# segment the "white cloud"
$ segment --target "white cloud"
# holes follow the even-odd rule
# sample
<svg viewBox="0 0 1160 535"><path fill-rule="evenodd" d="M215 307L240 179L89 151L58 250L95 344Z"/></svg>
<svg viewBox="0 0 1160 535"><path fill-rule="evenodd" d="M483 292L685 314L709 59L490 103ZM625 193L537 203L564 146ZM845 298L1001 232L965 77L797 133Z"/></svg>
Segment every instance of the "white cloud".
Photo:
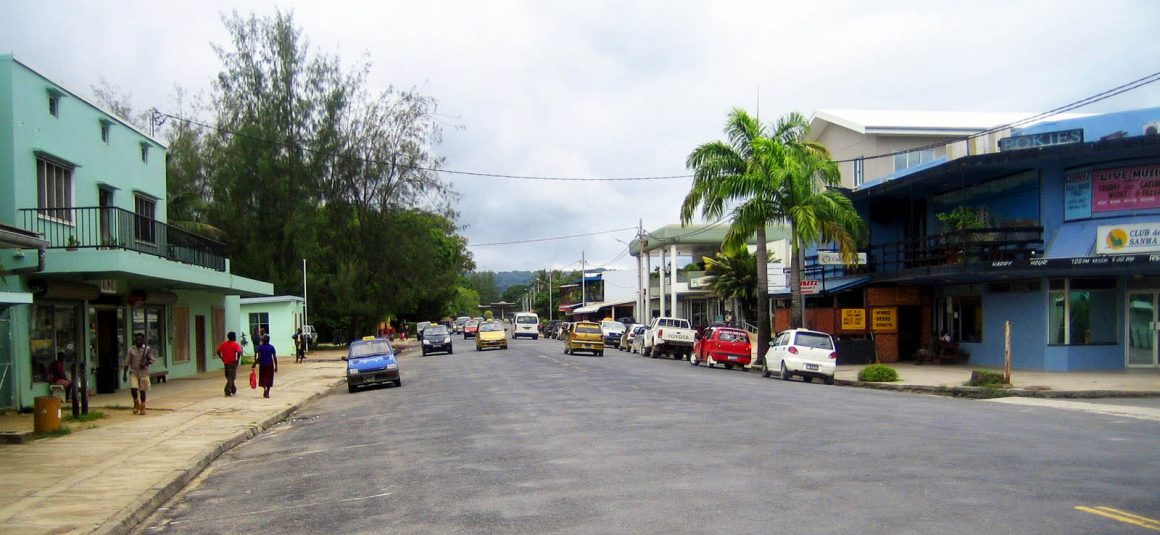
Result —
<svg viewBox="0 0 1160 535"><path fill-rule="evenodd" d="M935 3L927 1L860 2L654 1L632 2L402 2L285 2L317 51L339 54L348 66L370 58L372 86L414 87L439 101L440 120L449 126L439 150L449 169L527 175L610 177L685 174L684 157L699 143L719 138L727 111L740 105L771 120L789 111L809 113L818 108L950 109L1043 111L1155 71L1160 48L1154 21L1160 20L1160 4L1144 0ZM134 97L136 108L171 108L174 85L194 93L207 89L219 65L209 43L225 41L219 12L272 13L264 2L172 2L116 1L80 3L51 0L33 3L0 3L0 46L82 94L102 77ZM461 222L471 243L485 243L578 234L632 226L642 219L647 230L674 222L689 180L596 183L538 182L446 175L461 193ZM615 258L632 231L551 242L472 248L478 265L486 269L530 269L567 266L584 255L595 264ZM1147 87L1091 108L1106 110L1160 105L1160 88ZM632 268L631 256L617 265Z"/></svg>

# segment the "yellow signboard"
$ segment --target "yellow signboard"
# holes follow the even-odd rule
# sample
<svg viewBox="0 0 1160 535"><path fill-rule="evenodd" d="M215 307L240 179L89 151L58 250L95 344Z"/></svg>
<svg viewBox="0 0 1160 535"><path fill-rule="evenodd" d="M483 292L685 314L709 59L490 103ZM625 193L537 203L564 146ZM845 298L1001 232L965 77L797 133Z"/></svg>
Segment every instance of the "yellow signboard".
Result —
<svg viewBox="0 0 1160 535"><path fill-rule="evenodd" d="M872 308L872 330L876 332L897 332L897 308L891 307L884 308Z"/></svg>
<svg viewBox="0 0 1160 535"><path fill-rule="evenodd" d="M841 310L841 330L865 330L866 326L866 311L862 308L847 308Z"/></svg>

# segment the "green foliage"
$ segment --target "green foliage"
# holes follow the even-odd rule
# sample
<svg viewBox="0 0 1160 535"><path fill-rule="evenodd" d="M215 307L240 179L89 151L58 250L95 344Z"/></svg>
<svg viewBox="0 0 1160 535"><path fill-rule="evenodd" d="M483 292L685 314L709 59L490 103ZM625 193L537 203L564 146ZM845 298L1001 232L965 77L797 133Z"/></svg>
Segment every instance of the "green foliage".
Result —
<svg viewBox="0 0 1160 535"><path fill-rule="evenodd" d="M518 303L528 291L528 286L523 284L516 284L508 287L502 294L501 299L506 302L513 303Z"/></svg>
<svg viewBox="0 0 1160 535"><path fill-rule="evenodd" d="M737 299L745 310L746 316L752 318L758 301L758 275L756 257L743 247L729 253L719 252L713 257L703 257L706 274L711 277L709 284L710 290L718 297L723 300L730 299Z"/></svg>
<svg viewBox="0 0 1160 535"><path fill-rule="evenodd" d="M987 215L986 210L980 209L977 210L966 206L960 206L949 212L943 212L936 214L936 219L943 224L947 231L983 228L987 225Z"/></svg>
<svg viewBox="0 0 1160 535"><path fill-rule="evenodd" d="M973 370L971 379L967 381L966 386L970 386L990 388L994 388L1001 387L1006 384L1003 374L998 372L987 370Z"/></svg>
<svg viewBox="0 0 1160 535"><path fill-rule="evenodd" d="M484 311L483 316L486 320L490 320L494 319L495 316L493 311L489 309Z"/></svg>
<svg viewBox="0 0 1160 535"><path fill-rule="evenodd" d="M474 289L460 285L455 288L455 293L446 310L446 315L453 318L461 316L475 316L478 312L480 303L479 294Z"/></svg>
<svg viewBox="0 0 1160 535"><path fill-rule="evenodd" d="M70 422L87 422L105 418L108 416L103 412L94 410L89 412L88 414L83 414L76 416L70 414L65 416L61 421Z"/></svg>
<svg viewBox="0 0 1160 535"><path fill-rule="evenodd" d="M896 370L886 365L880 364L874 364L866 367L861 370L858 375L858 380L865 382L891 382L898 381L899 377Z"/></svg>
<svg viewBox="0 0 1160 535"><path fill-rule="evenodd" d="M57 429L53 431L38 433L34 433L33 436L35 439L56 438L69 435L72 431L71 428L62 425Z"/></svg>
<svg viewBox="0 0 1160 535"><path fill-rule="evenodd" d="M495 272L489 271L467 273L465 277L470 288L474 289L479 295L480 302L485 304L500 301L500 293L497 284L497 276Z"/></svg>

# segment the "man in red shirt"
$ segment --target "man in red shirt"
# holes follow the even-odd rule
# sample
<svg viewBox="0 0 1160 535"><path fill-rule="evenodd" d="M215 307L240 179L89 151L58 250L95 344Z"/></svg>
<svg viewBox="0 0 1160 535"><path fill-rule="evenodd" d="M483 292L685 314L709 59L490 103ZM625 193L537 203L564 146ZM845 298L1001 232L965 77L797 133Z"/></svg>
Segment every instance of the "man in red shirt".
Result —
<svg viewBox="0 0 1160 535"><path fill-rule="evenodd" d="M239 361L242 349L236 340L236 333L232 331L227 334L227 340L221 343L217 349L217 356L223 361L226 381L225 390L225 397L236 395L237 390L235 383Z"/></svg>

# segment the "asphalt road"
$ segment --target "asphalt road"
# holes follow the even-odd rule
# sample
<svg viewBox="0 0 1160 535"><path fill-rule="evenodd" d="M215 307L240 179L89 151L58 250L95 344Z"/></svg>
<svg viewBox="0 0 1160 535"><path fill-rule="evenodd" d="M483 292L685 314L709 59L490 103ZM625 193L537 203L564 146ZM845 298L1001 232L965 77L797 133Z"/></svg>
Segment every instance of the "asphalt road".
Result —
<svg viewBox="0 0 1160 535"><path fill-rule="evenodd" d="M478 353L458 338L455 355L404 356L401 361L404 385L349 394L343 389L300 413L293 420L223 455L203 477L138 528L139 533L886 533L1146 533L1140 522L1160 518L1160 422L1059 410L760 378L759 374L691 366L686 362L641 357L609 349L603 358L564 355L559 341L512 341L510 350ZM1134 525L1110 510L1139 515Z"/></svg>

